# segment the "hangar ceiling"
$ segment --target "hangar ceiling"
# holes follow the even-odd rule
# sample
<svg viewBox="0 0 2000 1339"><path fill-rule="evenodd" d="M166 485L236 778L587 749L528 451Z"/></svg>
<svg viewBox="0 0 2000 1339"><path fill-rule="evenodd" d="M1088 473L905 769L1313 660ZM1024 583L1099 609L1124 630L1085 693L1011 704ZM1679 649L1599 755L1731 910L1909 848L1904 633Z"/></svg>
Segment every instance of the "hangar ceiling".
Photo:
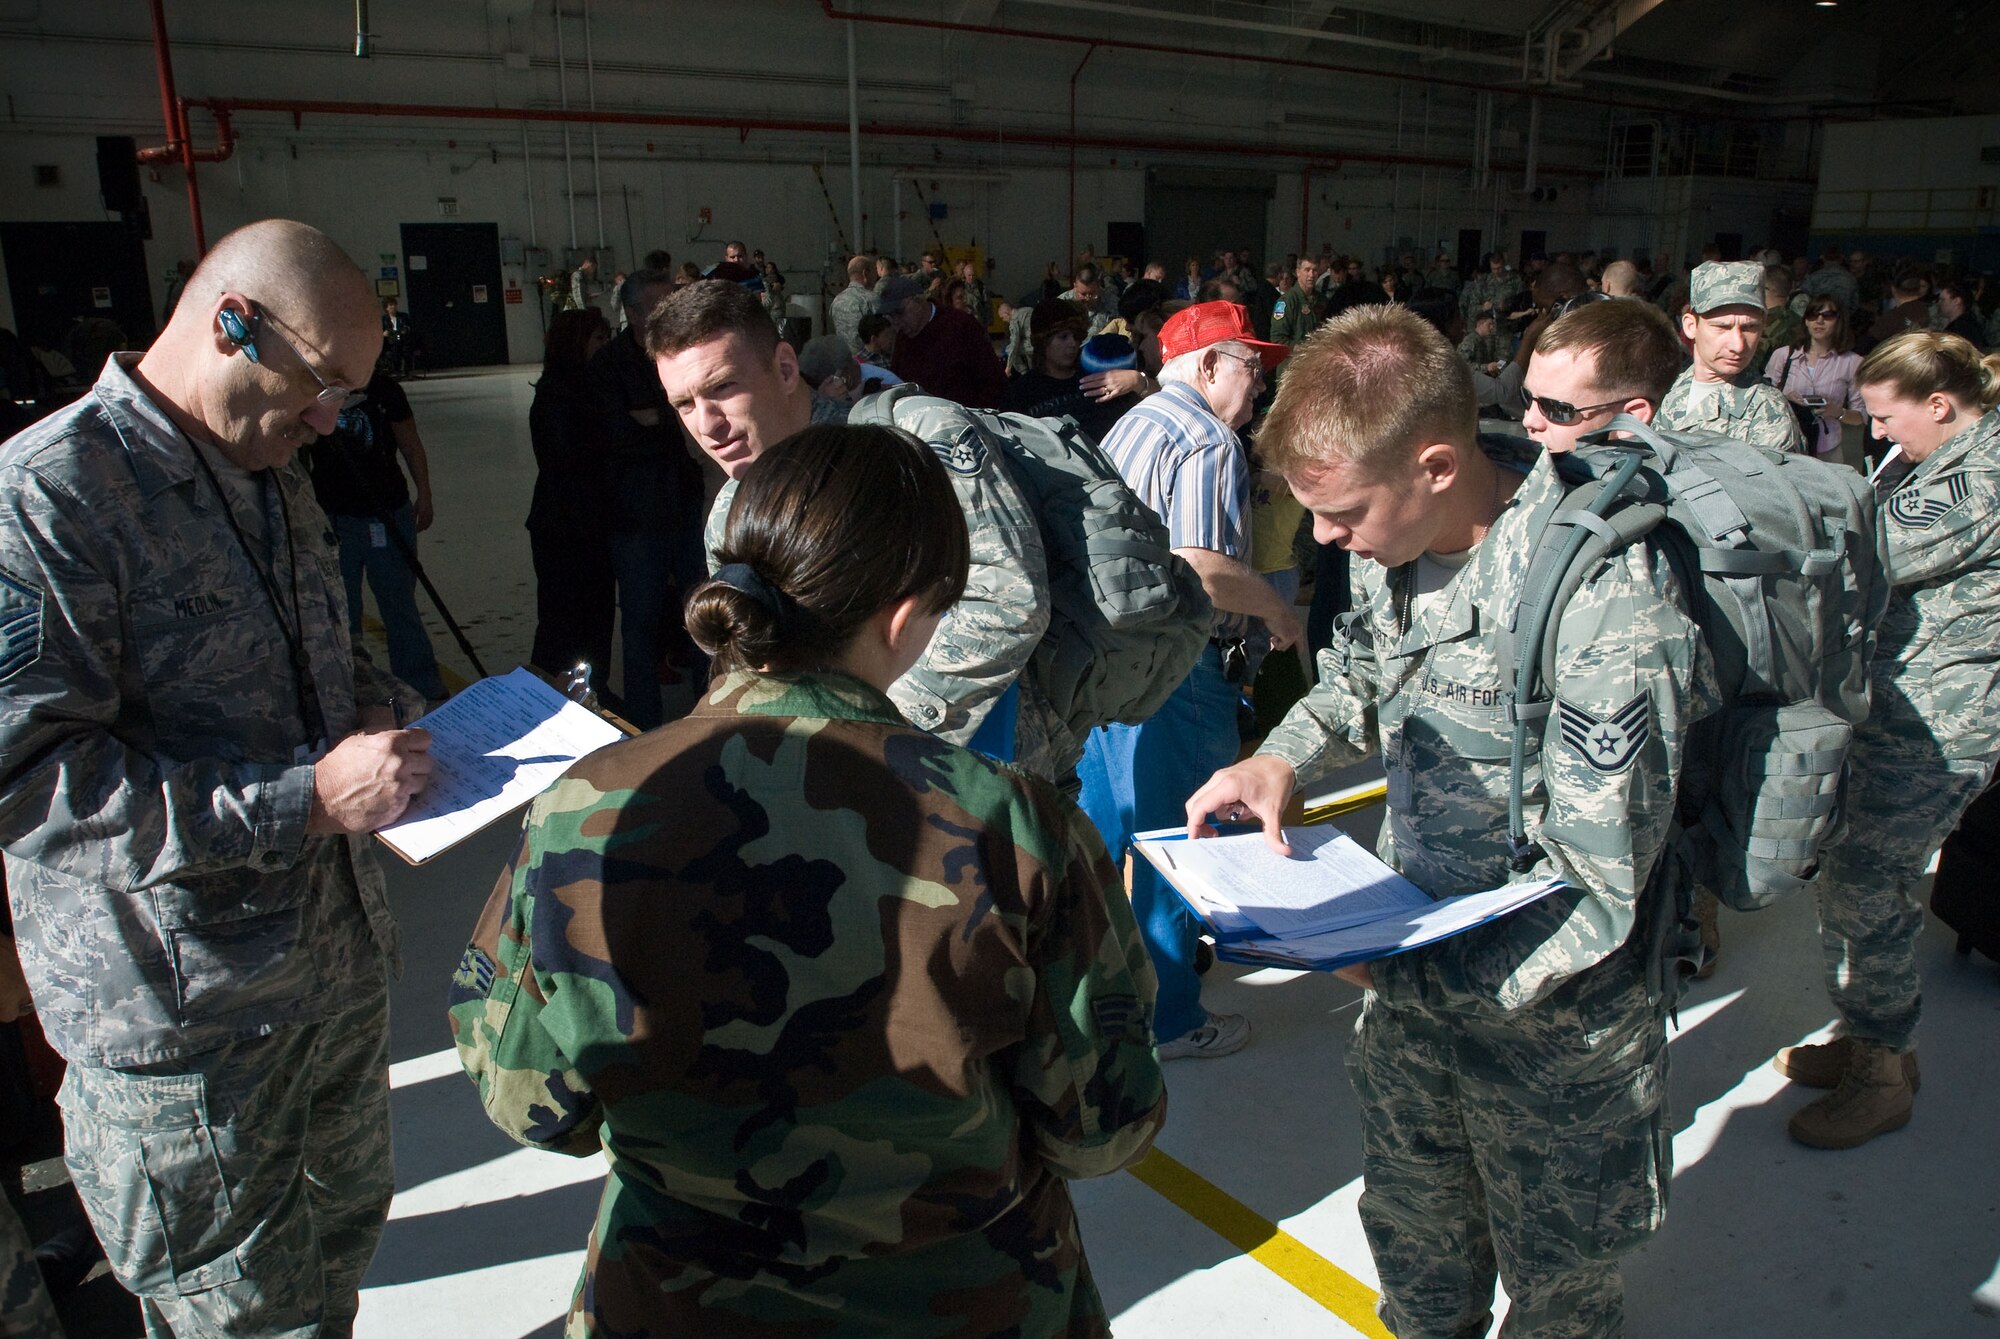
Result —
<svg viewBox="0 0 2000 1339"><path fill-rule="evenodd" d="M1370 0L1362 4L1312 0L947 0L821 0L824 8L873 16L893 15L1076 36L1155 41L1266 56L1285 55L1399 73L1434 71L1440 78L1489 80L1496 88L1571 88L1684 106L1690 96L1739 109L1761 105L1871 116L1960 114L2000 110L2000 81L1991 76L1992 53L2000 48L2000 0L1608 0Z"/></svg>

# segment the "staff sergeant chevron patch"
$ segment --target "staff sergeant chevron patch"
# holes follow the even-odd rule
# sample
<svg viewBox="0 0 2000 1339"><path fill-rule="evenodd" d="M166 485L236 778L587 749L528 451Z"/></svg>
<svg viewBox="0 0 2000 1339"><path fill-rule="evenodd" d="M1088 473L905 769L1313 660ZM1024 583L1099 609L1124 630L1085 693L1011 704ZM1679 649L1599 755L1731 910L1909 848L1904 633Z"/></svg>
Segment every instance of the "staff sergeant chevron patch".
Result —
<svg viewBox="0 0 2000 1339"><path fill-rule="evenodd" d="M1594 769L1607 774L1626 770L1650 736L1650 694L1643 690L1609 717L1601 719L1588 711L1560 699L1556 703L1562 739Z"/></svg>
<svg viewBox="0 0 2000 1339"><path fill-rule="evenodd" d="M40 587L0 570L0 681L4 681L34 662L39 656L42 632L41 617L43 594Z"/></svg>
<svg viewBox="0 0 2000 1339"><path fill-rule="evenodd" d="M1919 487L1905 489L1894 494L1888 503L1888 514L1893 523L1911 529L1928 529L1965 501L1971 489L1964 474L1952 474Z"/></svg>

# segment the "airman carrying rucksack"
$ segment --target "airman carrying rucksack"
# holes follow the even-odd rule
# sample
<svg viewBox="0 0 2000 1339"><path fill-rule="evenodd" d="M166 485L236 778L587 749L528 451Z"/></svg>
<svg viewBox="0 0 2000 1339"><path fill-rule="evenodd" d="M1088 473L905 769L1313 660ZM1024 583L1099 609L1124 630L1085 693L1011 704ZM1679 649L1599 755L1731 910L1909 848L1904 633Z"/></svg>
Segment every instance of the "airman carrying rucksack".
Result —
<svg viewBox="0 0 2000 1339"><path fill-rule="evenodd" d="M1841 834L1845 758L1869 707L1869 661L1889 590L1879 551L1873 495L1862 476L1841 466L1704 433L1666 432L1622 414L1555 462L1571 493L1538 538L1510 635L1516 706L1510 793L1510 850L1517 870L1531 866L1539 854L1528 840L1521 810L1526 732L1554 710L1565 713L1559 728L1602 732L1612 745L1642 722L1569 720L1575 708L1553 702L1546 680L1563 609L1582 581L1612 553L1642 539L1655 545L1669 561L1712 656L1723 708L1690 729L1678 796L1684 883L1706 888L1734 908L1751 911L1812 884L1821 854Z"/></svg>
<svg viewBox="0 0 2000 1339"><path fill-rule="evenodd" d="M1049 570L1051 622L1033 657L1042 691L1080 744L1092 728L1109 723L1137 724L1153 716L1188 674L1208 642L1213 609L1193 568L1172 552L1166 527L1073 421L969 409L905 384L868 396L850 411L849 423L890 425L914 434L940 454L979 447L1001 461L1028 494L1042 534ZM960 440L967 431L979 436L977 445Z"/></svg>

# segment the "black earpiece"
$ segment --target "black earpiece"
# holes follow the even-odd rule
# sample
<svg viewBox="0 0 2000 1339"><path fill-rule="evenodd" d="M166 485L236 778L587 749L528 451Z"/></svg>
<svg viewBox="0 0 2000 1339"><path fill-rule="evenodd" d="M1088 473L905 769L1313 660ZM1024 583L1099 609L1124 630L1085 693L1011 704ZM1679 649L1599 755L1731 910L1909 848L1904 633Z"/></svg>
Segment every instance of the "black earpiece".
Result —
<svg viewBox="0 0 2000 1339"><path fill-rule="evenodd" d="M224 307L220 312L218 318L225 335L233 344L242 349L252 363L260 362L260 357L252 324L246 322L241 314L234 308Z"/></svg>

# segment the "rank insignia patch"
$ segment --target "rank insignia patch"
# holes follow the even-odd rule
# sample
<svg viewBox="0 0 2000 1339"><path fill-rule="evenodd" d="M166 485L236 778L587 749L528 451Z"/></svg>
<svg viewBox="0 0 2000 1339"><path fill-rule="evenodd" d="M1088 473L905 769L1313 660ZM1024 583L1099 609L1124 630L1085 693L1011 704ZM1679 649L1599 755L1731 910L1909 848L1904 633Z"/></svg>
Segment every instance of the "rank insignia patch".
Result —
<svg viewBox="0 0 2000 1339"><path fill-rule="evenodd" d="M1650 697L1643 691L1607 717L1600 718L1586 710L1559 699L1556 704L1561 738L1595 770L1609 774L1626 770L1650 736Z"/></svg>
<svg viewBox="0 0 2000 1339"><path fill-rule="evenodd" d="M1966 477L1961 474L1954 474L1916 488L1902 490L1893 495L1888 504L1889 518L1898 525L1912 529L1925 529L1935 524L1967 499L1970 490Z"/></svg>
<svg viewBox="0 0 2000 1339"><path fill-rule="evenodd" d="M950 471L956 474L969 477L980 473L986 454L986 446L978 430L968 426L955 438L947 443L933 443L933 450Z"/></svg>
<svg viewBox="0 0 2000 1339"><path fill-rule="evenodd" d="M41 616L43 597L40 588L0 570L0 682L9 678L37 660L41 647Z"/></svg>

